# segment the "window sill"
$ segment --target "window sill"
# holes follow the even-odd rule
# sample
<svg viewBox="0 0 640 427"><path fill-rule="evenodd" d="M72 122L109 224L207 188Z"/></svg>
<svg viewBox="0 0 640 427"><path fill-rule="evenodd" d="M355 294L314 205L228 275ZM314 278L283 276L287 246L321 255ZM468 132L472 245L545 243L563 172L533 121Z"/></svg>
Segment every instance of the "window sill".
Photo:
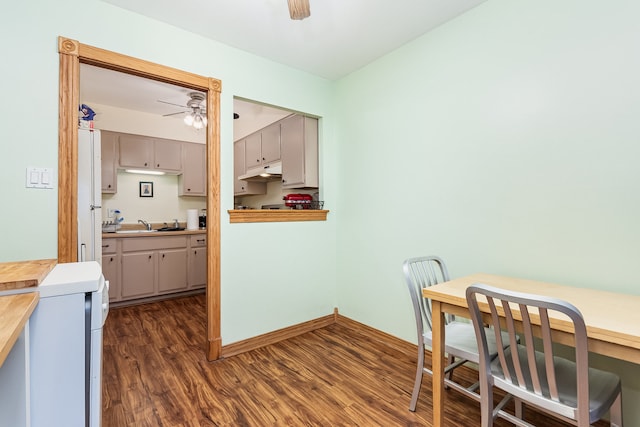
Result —
<svg viewBox="0 0 640 427"><path fill-rule="evenodd" d="M308 209L298 210L276 210L249 209L245 210L228 210L230 218L230 223L242 223L265 222L285 222L308 221L325 221L329 210L312 210Z"/></svg>

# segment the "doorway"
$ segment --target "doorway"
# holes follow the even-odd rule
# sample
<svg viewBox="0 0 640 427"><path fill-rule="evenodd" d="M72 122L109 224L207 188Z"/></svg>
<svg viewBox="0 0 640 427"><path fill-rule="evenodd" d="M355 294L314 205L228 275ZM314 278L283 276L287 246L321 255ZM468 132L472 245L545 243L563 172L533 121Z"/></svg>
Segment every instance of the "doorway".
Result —
<svg viewBox="0 0 640 427"><path fill-rule="evenodd" d="M208 124L206 128L207 188L207 299L207 344L206 353L209 360L219 359L221 355L220 298L220 158L220 100L221 82L216 79L198 75L82 44L74 40L58 37L58 45L60 68L59 101L59 111L58 246L58 262L63 263L77 261L77 234L75 228L77 221L77 129L80 78L80 63L83 63L197 90L206 93L206 112Z"/></svg>

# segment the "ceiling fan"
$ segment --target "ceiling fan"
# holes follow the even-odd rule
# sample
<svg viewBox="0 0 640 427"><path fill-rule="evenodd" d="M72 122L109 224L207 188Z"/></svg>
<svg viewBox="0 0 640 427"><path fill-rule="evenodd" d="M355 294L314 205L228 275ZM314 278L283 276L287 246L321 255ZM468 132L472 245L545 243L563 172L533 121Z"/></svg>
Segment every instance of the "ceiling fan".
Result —
<svg viewBox="0 0 640 427"><path fill-rule="evenodd" d="M190 92L188 95L190 99L186 102L186 108L188 109L177 112L163 115L163 117L173 116L174 115L187 113L184 118L184 122L189 126L192 126L197 129L201 129L207 125L206 113L206 109L202 102L205 100L205 94L198 92ZM185 106L180 105L169 102L158 100L158 102L177 106L185 108Z"/></svg>
<svg viewBox="0 0 640 427"><path fill-rule="evenodd" d="M206 109L203 103L205 99L205 94L198 92L190 92L188 95L190 99L186 102L186 110L179 111L174 113L164 114L163 117L166 117L181 114L188 113L184 119L184 123L197 129L200 129L207 125ZM159 102L184 108L185 106L165 101L159 100L157 101ZM234 112L233 115L234 120L240 118L239 114Z"/></svg>

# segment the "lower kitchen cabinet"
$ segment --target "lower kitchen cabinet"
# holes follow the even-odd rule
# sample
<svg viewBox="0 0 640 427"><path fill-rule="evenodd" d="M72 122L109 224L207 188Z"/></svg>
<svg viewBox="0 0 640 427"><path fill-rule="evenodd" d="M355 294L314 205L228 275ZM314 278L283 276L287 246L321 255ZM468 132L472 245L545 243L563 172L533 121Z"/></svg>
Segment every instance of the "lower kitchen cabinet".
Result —
<svg viewBox="0 0 640 427"><path fill-rule="evenodd" d="M120 255L117 250L117 239L102 239L102 269L105 280L109 281L109 298L110 302L116 302L121 299L120 278Z"/></svg>
<svg viewBox="0 0 640 427"><path fill-rule="evenodd" d="M140 299L205 288L207 281L207 260L206 233L152 237L118 238L103 239L102 267L104 276L110 283L110 302L118 302Z"/></svg>
<svg viewBox="0 0 640 427"><path fill-rule="evenodd" d="M123 253L121 258L122 266L122 285L121 294L123 300L142 297L151 296L155 294L155 285L156 253L152 251L145 252Z"/></svg>
<svg viewBox="0 0 640 427"><path fill-rule="evenodd" d="M187 250L186 247L182 249L166 250L158 251L158 293L163 293L183 290L187 290Z"/></svg>
<svg viewBox="0 0 640 427"><path fill-rule="evenodd" d="M187 236L181 236L126 238L121 239L121 290L122 300L148 297L187 289Z"/></svg>
<svg viewBox="0 0 640 427"><path fill-rule="evenodd" d="M190 236L189 260L188 283L189 289L206 288L207 278L207 259L206 234Z"/></svg>

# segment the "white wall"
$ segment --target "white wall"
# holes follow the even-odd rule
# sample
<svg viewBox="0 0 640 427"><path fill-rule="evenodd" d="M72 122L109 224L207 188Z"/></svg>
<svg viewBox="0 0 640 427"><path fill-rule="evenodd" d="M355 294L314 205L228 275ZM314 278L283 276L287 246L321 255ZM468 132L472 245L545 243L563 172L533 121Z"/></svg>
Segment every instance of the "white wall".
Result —
<svg viewBox="0 0 640 427"><path fill-rule="evenodd" d="M640 3L633 1L602 2L581 0L520 2L509 0L491 0L340 81L336 103L339 195L337 262L339 283L337 304L344 315L411 341L416 341L410 302L400 270L403 259L425 253L443 256L454 278L480 271L639 295L638 274L640 199L640 124L640 59L638 55ZM640 366L597 359L598 364L615 370L623 377L626 424L640 425L640 409L632 403L639 397ZM616 307L603 307L604 314Z"/></svg>

